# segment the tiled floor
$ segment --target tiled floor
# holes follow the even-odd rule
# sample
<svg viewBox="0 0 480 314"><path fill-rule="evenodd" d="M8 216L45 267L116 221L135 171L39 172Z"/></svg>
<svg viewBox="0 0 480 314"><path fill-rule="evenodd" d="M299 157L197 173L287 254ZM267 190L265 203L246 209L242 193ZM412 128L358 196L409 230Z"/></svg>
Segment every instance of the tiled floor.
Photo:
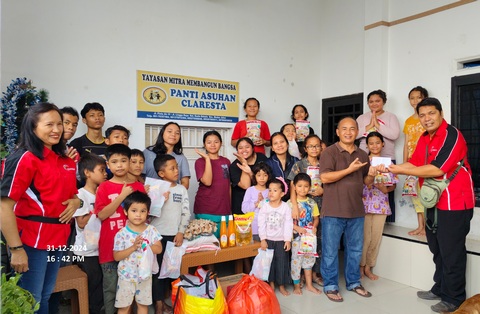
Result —
<svg viewBox="0 0 480 314"><path fill-rule="evenodd" d="M365 288L372 293L372 297L368 298L361 297L352 292L348 291L344 288L344 280L340 280L341 287L340 291L345 301L341 303L336 303L329 300L324 294L316 295L304 290L301 296L291 294L290 296L285 297L277 291L277 297L281 306L282 314L318 314L316 313L328 314L403 314L407 313L416 314L432 313L429 307L439 301L426 301L417 298L416 293L418 289L413 288L388 280L380 278L378 281L372 281L365 278L362 282ZM292 292L293 288L289 286L288 290Z"/></svg>
<svg viewBox="0 0 480 314"><path fill-rule="evenodd" d="M345 301L341 303L336 303L329 300L323 292L319 295L314 294L304 289L301 296L293 294L293 286L287 286L287 290L291 292L290 296L285 297L278 292L276 294L282 310L282 314L394 314L428 314L433 313L429 307L439 301L427 301L419 299L416 295L417 289L382 278L376 281L372 281L368 279L363 279L362 283L366 289L372 293L372 297L368 298L361 297L345 289L345 282L342 275L340 275L340 291ZM222 263L218 270L219 276L232 275L233 264L229 263ZM70 306L60 306L60 314L64 314L71 313ZM153 308L149 308L149 314L154 314ZM342 258L342 254L340 254L340 263Z"/></svg>

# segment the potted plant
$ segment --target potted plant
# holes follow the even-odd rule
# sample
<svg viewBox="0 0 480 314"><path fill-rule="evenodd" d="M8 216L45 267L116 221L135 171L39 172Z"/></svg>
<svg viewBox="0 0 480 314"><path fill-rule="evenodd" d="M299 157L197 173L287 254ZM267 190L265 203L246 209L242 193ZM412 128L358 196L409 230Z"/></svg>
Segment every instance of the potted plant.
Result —
<svg viewBox="0 0 480 314"><path fill-rule="evenodd" d="M32 314L39 309L40 305L34 298L32 294L28 291L18 286L18 282L22 274L16 274L7 279L7 275L3 272L1 280L1 314Z"/></svg>

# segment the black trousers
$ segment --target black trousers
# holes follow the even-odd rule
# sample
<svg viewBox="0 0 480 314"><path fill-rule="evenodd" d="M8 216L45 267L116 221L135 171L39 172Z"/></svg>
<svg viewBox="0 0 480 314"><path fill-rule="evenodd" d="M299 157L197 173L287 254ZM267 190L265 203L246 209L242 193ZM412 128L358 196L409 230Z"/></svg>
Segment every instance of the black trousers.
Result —
<svg viewBox="0 0 480 314"><path fill-rule="evenodd" d="M79 262L78 265L88 276L88 284L89 306L89 314L100 314L102 308L104 304L103 293L103 274L102 269L100 265L98 256L89 256L84 258L83 262Z"/></svg>
<svg viewBox="0 0 480 314"><path fill-rule="evenodd" d="M434 294L441 296L442 301L448 302L457 306L460 306L466 298L465 286L466 284L466 268L467 256L465 242L470 229L470 221L473 216L473 208L466 210L456 210L452 211L444 210L438 210L438 226L435 233L426 228L426 235L429 248L433 255L433 260L435 265L434 284L431 290ZM433 225L435 208L427 209L427 222L429 226Z"/></svg>
<svg viewBox="0 0 480 314"><path fill-rule="evenodd" d="M156 301L164 301L167 296L167 293L171 287L171 284L174 279L168 278L159 279L158 277L159 273L152 275L152 300L154 305ZM161 243L162 245L162 252L159 254L157 254L157 260L159 265L159 269L161 269L162 262L166 247L167 241L173 242L174 236L166 236L162 235Z"/></svg>

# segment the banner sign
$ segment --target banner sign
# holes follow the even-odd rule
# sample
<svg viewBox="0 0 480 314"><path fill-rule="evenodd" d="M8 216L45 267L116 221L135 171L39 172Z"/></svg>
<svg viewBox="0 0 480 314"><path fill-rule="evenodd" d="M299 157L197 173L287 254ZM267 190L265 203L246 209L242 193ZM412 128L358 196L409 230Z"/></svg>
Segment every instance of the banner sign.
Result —
<svg viewBox="0 0 480 314"><path fill-rule="evenodd" d="M239 94L239 82L234 82L184 76L172 74L161 73L137 70L137 117L142 118L162 119L171 120L185 120L209 122L229 122L234 123L238 122Z"/></svg>

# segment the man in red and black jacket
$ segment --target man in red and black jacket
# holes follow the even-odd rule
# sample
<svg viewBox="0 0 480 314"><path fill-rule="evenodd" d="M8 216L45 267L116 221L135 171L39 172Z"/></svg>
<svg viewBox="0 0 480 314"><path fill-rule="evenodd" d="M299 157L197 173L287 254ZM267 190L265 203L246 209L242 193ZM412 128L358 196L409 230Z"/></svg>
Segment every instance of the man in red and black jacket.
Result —
<svg viewBox="0 0 480 314"><path fill-rule="evenodd" d="M433 255L433 260L435 264L434 284L430 291L420 291L416 294L422 299L441 301L431 307L434 312L452 312L462 304L466 297L465 286L466 261L467 257L465 242L470 229L470 221L473 216L473 210L475 202L471 169L467 159L467 144L461 132L443 119L442 106L436 98L425 98L418 104L416 109L422 125L426 131L420 138L415 151L410 161L399 165L394 165L378 170L389 171L395 174L401 174L418 176L422 186L424 178L448 179L464 160L458 172L443 193L435 207L427 209L426 218L428 227L434 225L435 217L437 211L437 222L436 227L425 228L429 248Z"/></svg>

